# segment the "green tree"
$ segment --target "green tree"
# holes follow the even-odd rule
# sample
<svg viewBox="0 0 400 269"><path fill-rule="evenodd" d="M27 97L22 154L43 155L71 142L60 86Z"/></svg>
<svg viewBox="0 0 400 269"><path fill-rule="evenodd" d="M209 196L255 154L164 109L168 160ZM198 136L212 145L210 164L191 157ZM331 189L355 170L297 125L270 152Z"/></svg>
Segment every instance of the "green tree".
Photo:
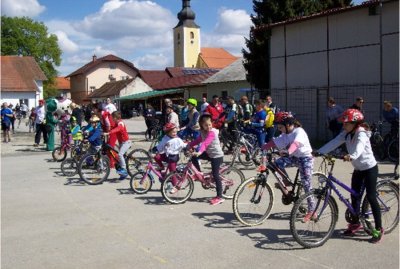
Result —
<svg viewBox="0 0 400 269"><path fill-rule="evenodd" d="M263 98L269 93L270 81L269 75L270 68L269 63L270 29L261 26L282 21L301 16L305 16L328 9L351 5L352 0L253 0L253 6L254 14L250 15L253 25L250 30L250 36L245 41L247 49L242 49L244 60L244 66L247 72L247 79L260 93L260 97Z"/></svg>
<svg viewBox="0 0 400 269"><path fill-rule="evenodd" d="M55 67L61 65L61 54L62 52L57 43L58 40L56 35L48 33L47 27L41 22L37 22L27 17L13 17L1 16L1 55L14 55L31 56L35 58L35 59L46 76L48 80L44 84L44 96L53 96L54 92L53 87L54 79L57 75L57 71Z"/></svg>

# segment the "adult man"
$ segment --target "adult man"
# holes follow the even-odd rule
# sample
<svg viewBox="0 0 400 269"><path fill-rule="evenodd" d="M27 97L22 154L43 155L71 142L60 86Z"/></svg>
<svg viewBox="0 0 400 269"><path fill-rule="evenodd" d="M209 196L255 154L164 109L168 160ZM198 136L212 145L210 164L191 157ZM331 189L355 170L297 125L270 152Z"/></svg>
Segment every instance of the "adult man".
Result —
<svg viewBox="0 0 400 269"><path fill-rule="evenodd" d="M11 141L10 138L10 132L11 120L13 116L13 112L12 111L8 106L7 102L4 102L2 106L1 113L1 122L3 133L4 140L2 141L6 143ZM7 140L8 137L8 142Z"/></svg>
<svg viewBox="0 0 400 269"><path fill-rule="evenodd" d="M266 99L267 104L270 109L271 109L274 114L277 114L275 113L279 112L275 103L272 102L272 98L269 94Z"/></svg>
<svg viewBox="0 0 400 269"><path fill-rule="evenodd" d="M109 111L110 116L114 111L118 111L117 110L116 106L112 103L110 98L107 98L106 103L107 101L106 107L105 105L105 109L108 113Z"/></svg>
<svg viewBox="0 0 400 269"><path fill-rule="evenodd" d="M72 109L72 113L71 116L74 117L75 117L77 123L80 127L82 124L82 111L75 103L71 103L70 108Z"/></svg>
<svg viewBox="0 0 400 269"><path fill-rule="evenodd" d="M218 129L221 128L225 120L225 118L223 115L224 110L220 102L219 103L219 99L218 95L214 95L212 101L213 102L206 107L205 113L206 113L210 114L213 122L213 127Z"/></svg>
<svg viewBox="0 0 400 269"><path fill-rule="evenodd" d="M384 101L384 105L383 116L386 121L391 124L391 133L394 137L395 136L398 134L399 128L399 112L398 108L393 107L392 103L389 101Z"/></svg>
<svg viewBox="0 0 400 269"><path fill-rule="evenodd" d="M200 111L202 115L203 114L208 106L209 106L209 102L208 104L207 99L208 98L204 97L202 99L203 105L202 103Z"/></svg>
<svg viewBox="0 0 400 269"><path fill-rule="evenodd" d="M28 107L24 102L25 101L22 101L20 107L23 118L26 118L27 114L29 108Z"/></svg>
<svg viewBox="0 0 400 269"><path fill-rule="evenodd" d="M339 117L343 114L344 110L341 106L337 105L333 97L329 97L327 106L328 105L326 113L326 124L329 129L332 133L333 137L335 137L341 132L343 125L338 121Z"/></svg>
<svg viewBox="0 0 400 269"><path fill-rule="evenodd" d="M361 112L363 113L361 114L365 114L363 110L363 105L364 101L362 97L357 97L356 100L356 102L351 106L348 108L356 109L360 111Z"/></svg>
<svg viewBox="0 0 400 269"><path fill-rule="evenodd" d="M46 128L45 117L46 116L45 112L44 101L43 99L39 100L39 106L36 107L35 111L36 117L35 122L36 130L34 147L40 146L39 145L41 138L41 133L43 133L43 139L45 144L47 144L47 140L48 140Z"/></svg>
<svg viewBox="0 0 400 269"><path fill-rule="evenodd" d="M253 106L249 103L248 98L247 96L242 96L240 102L241 100L241 112L239 116L240 116L242 120L246 121L250 119L253 114Z"/></svg>

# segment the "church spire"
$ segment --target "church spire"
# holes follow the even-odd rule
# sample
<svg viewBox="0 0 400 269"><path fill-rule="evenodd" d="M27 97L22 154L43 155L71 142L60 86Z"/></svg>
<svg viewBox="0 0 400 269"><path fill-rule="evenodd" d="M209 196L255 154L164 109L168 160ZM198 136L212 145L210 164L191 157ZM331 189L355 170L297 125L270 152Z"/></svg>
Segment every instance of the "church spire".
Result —
<svg viewBox="0 0 400 269"><path fill-rule="evenodd" d="M177 14L177 18L179 19L178 25L176 27L180 26L184 26L194 28L200 28L194 21L196 15L195 14L193 10L191 9L190 4L190 0L182 0L182 10Z"/></svg>

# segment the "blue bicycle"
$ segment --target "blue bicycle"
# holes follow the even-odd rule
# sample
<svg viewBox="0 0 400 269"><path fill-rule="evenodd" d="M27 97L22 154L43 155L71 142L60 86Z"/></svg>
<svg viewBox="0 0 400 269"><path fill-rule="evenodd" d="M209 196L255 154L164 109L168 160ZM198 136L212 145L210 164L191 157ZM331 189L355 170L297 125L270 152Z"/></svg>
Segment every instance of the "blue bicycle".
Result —
<svg viewBox="0 0 400 269"><path fill-rule="evenodd" d="M339 210L336 201L332 195L332 190L337 194L340 200L344 203L347 208L345 213L345 217L348 223L354 223L354 216L358 216L367 234L371 234L374 227L374 220L370 206L364 194L366 188L363 185L359 194L333 176L332 173L336 157L322 154L323 162L329 163L330 169L327 176L323 173L318 173L312 174L318 176L320 187L312 191L301 196L296 202L291 212L290 223L291 232L295 240L301 245L306 248L311 248L321 246L331 237L338 219ZM390 180L379 180L377 184L377 199L381 209L382 221L382 225L386 234L391 232L398 225L399 217L399 190L398 186ZM336 185L338 185L351 194L359 198L359 203L356 208L353 208L350 201L344 197L338 189ZM305 212L304 208L307 208L307 201L313 198L315 202L315 208L310 221L304 221Z"/></svg>

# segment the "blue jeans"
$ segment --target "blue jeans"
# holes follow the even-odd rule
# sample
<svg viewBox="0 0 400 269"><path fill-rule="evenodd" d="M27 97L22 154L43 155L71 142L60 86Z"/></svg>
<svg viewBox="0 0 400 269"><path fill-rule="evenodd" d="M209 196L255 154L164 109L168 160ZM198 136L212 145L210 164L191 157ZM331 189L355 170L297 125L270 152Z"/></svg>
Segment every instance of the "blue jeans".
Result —
<svg viewBox="0 0 400 269"><path fill-rule="evenodd" d="M249 127L245 129L245 132L250 133L256 135L259 147L262 147L260 146L264 145L266 137L266 133L264 132L263 128L257 128Z"/></svg>

